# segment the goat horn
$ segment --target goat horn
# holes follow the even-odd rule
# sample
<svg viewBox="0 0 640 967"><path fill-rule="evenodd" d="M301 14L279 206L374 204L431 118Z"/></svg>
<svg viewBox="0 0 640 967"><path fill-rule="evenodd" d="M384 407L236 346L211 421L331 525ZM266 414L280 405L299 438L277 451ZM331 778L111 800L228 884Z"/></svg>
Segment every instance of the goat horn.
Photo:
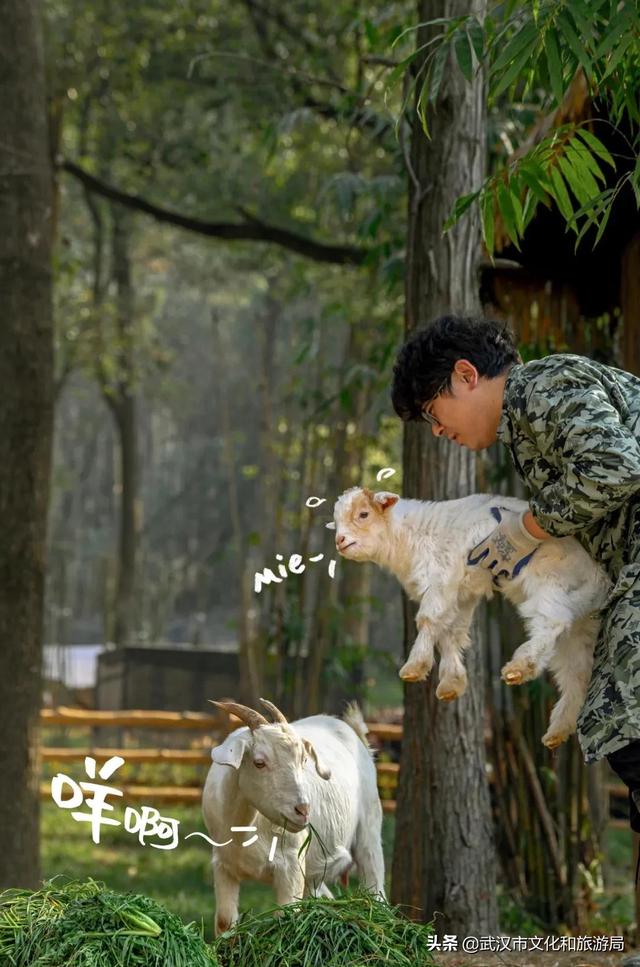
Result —
<svg viewBox="0 0 640 967"><path fill-rule="evenodd" d="M274 719L274 721L283 724L288 724L287 720L285 716L274 704L267 700L260 698L260 701L272 715Z"/></svg>
<svg viewBox="0 0 640 967"><path fill-rule="evenodd" d="M230 714L233 713L245 724L249 727L252 731L261 726L269 724L268 720L259 712L244 705L233 702L221 702L209 700L213 704Z"/></svg>

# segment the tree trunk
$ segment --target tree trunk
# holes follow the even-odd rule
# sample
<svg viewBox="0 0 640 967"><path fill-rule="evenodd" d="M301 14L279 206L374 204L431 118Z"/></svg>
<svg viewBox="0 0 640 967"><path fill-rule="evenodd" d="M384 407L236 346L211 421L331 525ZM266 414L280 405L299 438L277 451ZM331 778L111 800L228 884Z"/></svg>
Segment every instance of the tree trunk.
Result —
<svg viewBox="0 0 640 967"><path fill-rule="evenodd" d="M437 910L436 931L458 934L489 934L497 932L493 830L485 766L483 696L483 652L478 626L474 624L474 643L466 658L470 684L466 695L449 706L435 699L436 673L425 683L405 686L404 732L392 874L392 901L419 908L421 918L431 919ZM466 218L443 238L441 230L456 197L479 186L484 170L484 104L482 80L477 73L468 85L452 61L446 67L435 111L430 112L431 141L426 138L416 117L414 121L409 165L410 189L406 276L406 334L444 312L474 313L480 311L476 268L479 256L479 230L476 218ZM403 454L404 493L408 496L430 499L457 498L475 490L475 462L473 453L433 437L426 426L413 424L405 427ZM419 21L473 13L482 19L485 1L423 0L418 9ZM405 655L415 639L414 608L405 601ZM431 34L421 27L417 43L424 44Z"/></svg>
<svg viewBox="0 0 640 967"><path fill-rule="evenodd" d="M138 503L138 447L137 402L135 392L134 327L134 301L129 248L130 240L129 216L113 205L112 271L116 287L117 348L118 372L116 386L105 390L107 401L112 411L117 429L120 453L120 518L117 579L114 613L114 642L121 648L131 643L137 627L136 607L138 537L140 530L140 509Z"/></svg>
<svg viewBox="0 0 640 967"><path fill-rule="evenodd" d="M40 879L39 850L39 716L41 699L42 627L47 512L52 432L53 372L51 289L52 172L47 135L44 70L39 4L33 0L0 0L0 62L4 88L0 105L0 287L4 314L0 331L0 381L3 397L0 412L0 515L3 539L0 543L0 719L2 782L0 801L0 888L37 886Z"/></svg>

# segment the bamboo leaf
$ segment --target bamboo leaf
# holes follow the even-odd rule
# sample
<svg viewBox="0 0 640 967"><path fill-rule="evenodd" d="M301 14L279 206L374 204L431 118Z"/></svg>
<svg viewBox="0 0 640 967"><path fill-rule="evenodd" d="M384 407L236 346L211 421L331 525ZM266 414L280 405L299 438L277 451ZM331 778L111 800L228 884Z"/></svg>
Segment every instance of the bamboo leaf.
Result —
<svg viewBox="0 0 640 967"><path fill-rule="evenodd" d="M553 196L557 203L559 210L568 222L573 214L573 209L569 195L561 175L557 167L552 167L549 173L553 190Z"/></svg>
<svg viewBox="0 0 640 967"><path fill-rule="evenodd" d="M567 147L565 153L565 157L569 163L573 166L590 199L598 195L601 190L593 174L591 165L593 158L580 142L577 142L575 138ZM577 143L580 148L575 148ZM598 174L602 174L598 168Z"/></svg>
<svg viewBox="0 0 640 967"><path fill-rule="evenodd" d="M588 169L594 180L605 182L606 180L605 176L593 154L586 148L585 144L576 137L574 137L567 148L567 152L572 153L577 153L580 157L583 163Z"/></svg>
<svg viewBox="0 0 640 967"><path fill-rule="evenodd" d="M565 155L558 158L558 165L564 176L565 180L579 204L580 205L588 204L592 197L581 181L576 170L571 164Z"/></svg>
<svg viewBox="0 0 640 967"><path fill-rule="evenodd" d="M557 20L558 27L567 44L567 45L583 68L588 76L593 75L593 65L584 44L575 30L566 12L563 9L559 14Z"/></svg>
<svg viewBox="0 0 640 967"><path fill-rule="evenodd" d="M585 128L581 128L577 133L585 142L592 152L608 164L615 170L616 165L614 160L607 149L599 139L591 132Z"/></svg>
<svg viewBox="0 0 640 967"><path fill-rule="evenodd" d="M486 247L490 257L493 257L494 247L494 231L495 227L494 216L494 197L492 192L486 191L482 198L482 232Z"/></svg>
<svg viewBox="0 0 640 967"><path fill-rule="evenodd" d="M533 217L537 208L538 203L538 199L532 190L527 190L525 201L523 208L523 234Z"/></svg>
<svg viewBox="0 0 640 967"><path fill-rule="evenodd" d="M564 95L564 90L561 59L557 35L554 28L549 28L544 37L544 46L552 89L557 103L561 105Z"/></svg>
<svg viewBox="0 0 640 967"><path fill-rule="evenodd" d="M549 207L550 203L548 192L543 183L532 168L528 165L521 164L520 169L520 173L523 181L527 186L530 191L538 201ZM543 181L547 182L546 177Z"/></svg>
<svg viewBox="0 0 640 967"><path fill-rule="evenodd" d="M531 47L527 47L509 67L497 84L495 88L491 91L493 98L496 98L505 91L531 61L533 48L535 47L535 42Z"/></svg>
<svg viewBox="0 0 640 967"><path fill-rule="evenodd" d="M452 212L443 227L443 233L450 229L470 207L480 194L480 189L478 191L461 196L455 201Z"/></svg>
<svg viewBox="0 0 640 967"><path fill-rule="evenodd" d="M498 206L504 222L507 233L515 245L519 248L519 236L515 211L511 194L503 181L499 181L497 185L497 196Z"/></svg>
<svg viewBox="0 0 640 967"><path fill-rule="evenodd" d="M534 47L538 39L538 32L534 24L529 21L522 30L518 31L513 35L492 66L492 73L497 74L513 63L514 59L520 59L520 55L523 50L528 50Z"/></svg>
<svg viewBox="0 0 640 967"><path fill-rule="evenodd" d="M474 16L469 18L467 28L478 62L482 62L484 57L484 34L482 26Z"/></svg>
<svg viewBox="0 0 640 967"><path fill-rule="evenodd" d="M473 56L470 39L465 30L459 29L456 33L454 39L454 48L458 64L460 69L467 81L471 81L473 70Z"/></svg>

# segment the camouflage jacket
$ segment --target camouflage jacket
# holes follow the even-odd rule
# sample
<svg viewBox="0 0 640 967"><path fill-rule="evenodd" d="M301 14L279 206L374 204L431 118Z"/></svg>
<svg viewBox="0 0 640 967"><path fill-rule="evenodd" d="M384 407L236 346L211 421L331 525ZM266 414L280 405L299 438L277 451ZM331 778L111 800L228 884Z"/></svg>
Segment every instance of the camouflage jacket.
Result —
<svg viewBox="0 0 640 967"><path fill-rule="evenodd" d="M577 355L559 354L511 367L506 382L497 438L509 448L516 470L528 489L529 505L538 524L552 536L573 535L606 570L614 584L602 614L616 613L603 623L603 634L617 645L598 640L590 689L578 725L578 734L587 762L599 758L640 736L640 379L626 372Z"/></svg>

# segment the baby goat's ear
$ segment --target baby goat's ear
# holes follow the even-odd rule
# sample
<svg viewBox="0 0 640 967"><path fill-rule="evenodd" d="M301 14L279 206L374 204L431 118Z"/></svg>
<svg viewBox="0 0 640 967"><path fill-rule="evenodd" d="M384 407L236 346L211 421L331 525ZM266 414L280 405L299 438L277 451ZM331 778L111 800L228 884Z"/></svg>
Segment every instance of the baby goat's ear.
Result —
<svg viewBox="0 0 640 967"><path fill-rule="evenodd" d="M400 498L399 495L384 491L375 493L374 497L374 501L380 506L382 510L386 510L396 504Z"/></svg>
<svg viewBox="0 0 640 967"><path fill-rule="evenodd" d="M331 521L327 523L326 522L325 526L327 529L334 530L336 529L336 525L335 521Z"/></svg>

